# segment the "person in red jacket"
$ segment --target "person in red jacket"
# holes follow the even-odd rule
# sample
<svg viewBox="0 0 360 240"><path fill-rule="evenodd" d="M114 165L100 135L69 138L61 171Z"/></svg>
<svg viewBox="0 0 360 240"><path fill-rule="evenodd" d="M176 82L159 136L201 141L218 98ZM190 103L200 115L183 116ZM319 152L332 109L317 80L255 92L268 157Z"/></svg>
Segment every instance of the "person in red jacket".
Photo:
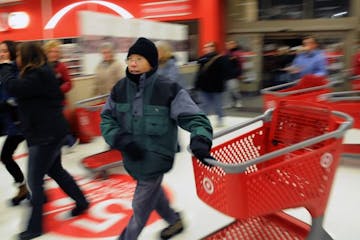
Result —
<svg viewBox="0 0 360 240"><path fill-rule="evenodd" d="M72 84L70 75L68 70L65 64L60 61L61 54L60 45L61 47L61 42L57 40L51 40L47 42L46 42L43 47L45 52L47 56L48 63L52 66L55 71L57 79L59 80L60 89L64 94L70 91L72 87Z"/></svg>
<svg viewBox="0 0 360 240"><path fill-rule="evenodd" d="M47 42L46 42L43 47L44 51L46 54L49 65L52 66L54 71L55 71L56 77L59 82L59 85L61 90L64 95L71 90L72 86L72 83L70 75L66 65L60 61L61 55L61 50L60 48L62 43L58 40L51 40ZM79 141L78 139L71 134L70 133L67 137L67 143L66 145L70 148L76 145ZM64 108L67 105L66 98L64 98Z"/></svg>

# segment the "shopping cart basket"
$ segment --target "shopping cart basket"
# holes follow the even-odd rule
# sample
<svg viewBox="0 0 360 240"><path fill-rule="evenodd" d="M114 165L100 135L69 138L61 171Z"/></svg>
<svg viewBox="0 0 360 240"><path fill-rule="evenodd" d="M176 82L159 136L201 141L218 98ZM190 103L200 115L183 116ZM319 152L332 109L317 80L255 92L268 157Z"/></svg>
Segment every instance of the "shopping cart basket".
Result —
<svg viewBox="0 0 360 240"><path fill-rule="evenodd" d="M340 82L338 81L328 81L325 77L313 75L306 75L299 80L292 82L274 86L267 88L262 89L261 92L263 95L264 105L264 109L274 108L280 100L296 100L311 101L315 101L318 95L327 93L331 92L331 87Z"/></svg>
<svg viewBox="0 0 360 240"><path fill-rule="evenodd" d="M333 110L345 112L349 115L354 119L354 123L353 128L360 129L360 90L353 91L335 92L331 93L323 94L318 97L318 102L323 102L329 106ZM344 155L360 155L360 143L344 143L343 149Z"/></svg>
<svg viewBox="0 0 360 240"><path fill-rule="evenodd" d="M203 202L225 214L238 219L237 223L245 220L268 216L288 208L305 207L309 212L312 218L311 230L306 239L316 240L331 239L322 226L323 218L334 176L339 160L344 132L351 127L353 119L348 115L337 111L332 111L320 104L306 102L302 104L296 101L281 101L277 108L267 110L264 114L249 121L217 133L214 137L220 137L240 129L247 129L255 124L261 123L261 127L256 127L237 137L212 148L211 153L216 160L206 159L207 162L216 166L211 168L204 165L193 156L193 163L197 195ZM254 226L237 228L239 229L252 240L271 239L304 239L302 238L284 238L273 229L269 232L258 235ZM340 123L338 117L342 117L344 121Z"/></svg>
<svg viewBox="0 0 360 240"><path fill-rule="evenodd" d="M77 135L81 143L87 143L91 141L95 137L101 135L100 125L101 119L100 115L102 108L104 104L104 99L110 95L106 94L86 99L76 102L75 117L76 117L77 125L76 129L77 131Z"/></svg>

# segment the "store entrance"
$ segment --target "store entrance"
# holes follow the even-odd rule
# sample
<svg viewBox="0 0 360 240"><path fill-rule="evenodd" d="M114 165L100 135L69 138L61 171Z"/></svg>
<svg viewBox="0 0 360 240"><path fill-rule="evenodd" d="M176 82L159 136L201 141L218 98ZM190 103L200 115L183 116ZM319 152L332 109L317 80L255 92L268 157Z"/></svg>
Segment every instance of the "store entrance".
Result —
<svg viewBox="0 0 360 240"><path fill-rule="evenodd" d="M285 67L290 65L296 54L300 50L302 43L302 36L265 36L264 39L263 50L262 81L262 88L273 86L285 83L293 80L291 75L287 72L283 70Z"/></svg>

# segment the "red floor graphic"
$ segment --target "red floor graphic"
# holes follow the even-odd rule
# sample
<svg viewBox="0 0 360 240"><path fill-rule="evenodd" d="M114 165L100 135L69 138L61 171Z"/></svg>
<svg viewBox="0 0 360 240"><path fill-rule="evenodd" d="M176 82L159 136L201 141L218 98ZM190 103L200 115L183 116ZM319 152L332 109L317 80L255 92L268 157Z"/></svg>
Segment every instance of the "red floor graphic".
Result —
<svg viewBox="0 0 360 240"><path fill-rule="evenodd" d="M70 216L70 211L74 206L74 202L63 193L59 187L48 189L46 193L48 200L44 207L44 215L45 231L53 234L72 237L87 238L101 238L118 236L126 226L132 214L131 203L136 182L129 175L112 175L107 179L78 179L77 181L91 203L89 210L84 214L80 216L72 218ZM153 211L147 224L150 225L161 218ZM168 189L165 188L166 194L170 197Z"/></svg>

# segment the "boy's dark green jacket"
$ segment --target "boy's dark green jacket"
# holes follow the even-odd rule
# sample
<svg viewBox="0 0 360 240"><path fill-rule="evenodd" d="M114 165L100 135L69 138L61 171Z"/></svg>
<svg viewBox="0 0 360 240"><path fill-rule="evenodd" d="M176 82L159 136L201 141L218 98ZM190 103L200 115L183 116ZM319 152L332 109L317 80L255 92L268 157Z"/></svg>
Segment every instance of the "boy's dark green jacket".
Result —
<svg viewBox="0 0 360 240"><path fill-rule="evenodd" d="M102 118L101 125L102 134L106 141L111 147L116 148L122 152L124 159L124 165L129 174L136 179L146 179L158 176L167 172L172 168L174 157L177 147L177 136L178 126L190 132L191 134L190 138L200 135L212 141L212 127L207 117L192 100L186 90L182 88L179 84L155 73L147 77L146 73L141 76L138 84L126 77L118 82L113 88L111 94L107 100L101 115ZM141 159L133 159L130 154L124 151L126 145L132 142L134 142L144 149L144 157Z"/></svg>

